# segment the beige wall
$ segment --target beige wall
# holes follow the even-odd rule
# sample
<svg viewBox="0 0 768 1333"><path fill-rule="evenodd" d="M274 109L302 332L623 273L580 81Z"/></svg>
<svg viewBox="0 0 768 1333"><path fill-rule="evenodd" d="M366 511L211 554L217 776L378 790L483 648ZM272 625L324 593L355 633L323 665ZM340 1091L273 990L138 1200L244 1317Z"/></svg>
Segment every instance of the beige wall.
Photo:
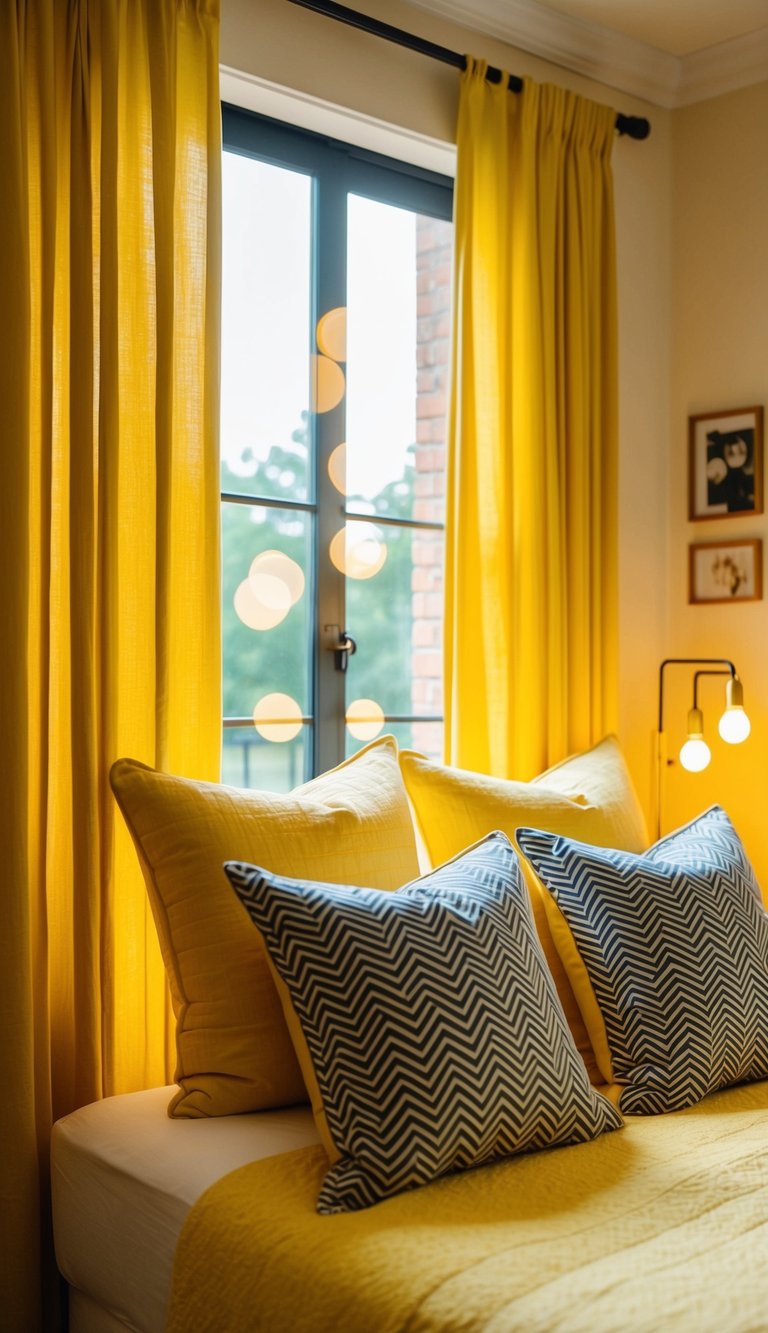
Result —
<svg viewBox="0 0 768 1333"><path fill-rule="evenodd" d="M715 732L721 704L721 682L704 682L705 725L713 754L712 766L701 775L686 775L677 765L669 770L665 811L670 828L716 800L730 812L746 842L764 887L768 887L765 754L768 740L768 692L765 685L768 654L768 614L765 601L739 605L688 606L687 597L687 550L689 542L760 538L768 548L768 515L687 522L687 415L768 403L768 86L767 82L676 112L673 118L673 216L672 355L669 491L669 553L667 643L669 655L729 657L736 663L744 683L747 708L753 724L752 737L741 747L724 746ZM682 677L669 718L670 747L680 748L680 725L672 735L672 720L684 722L690 691L687 674L678 669Z"/></svg>
<svg viewBox="0 0 768 1333"><path fill-rule="evenodd" d="M669 399L670 198L671 182L670 114L561 69L491 39L435 18L396 0L366 0L356 8L456 50L469 51L515 73L561 84L625 111L651 117L653 134L644 144L617 138L614 154L617 219L620 337L621 471L620 475L621 699L620 736L643 799L649 801L651 736L655 722L657 666L664 649L667 524ZM458 71L278 0L222 0L221 64L295 91L302 97L319 99L434 140L453 143L457 98ZM306 123L313 110L304 101L295 108L296 121Z"/></svg>

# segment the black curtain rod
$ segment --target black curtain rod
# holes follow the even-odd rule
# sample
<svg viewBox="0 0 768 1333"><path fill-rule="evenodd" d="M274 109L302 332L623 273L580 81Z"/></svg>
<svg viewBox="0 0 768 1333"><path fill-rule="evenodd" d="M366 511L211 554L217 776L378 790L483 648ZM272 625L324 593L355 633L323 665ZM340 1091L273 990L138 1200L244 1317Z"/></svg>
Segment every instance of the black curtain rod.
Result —
<svg viewBox="0 0 768 1333"><path fill-rule="evenodd" d="M309 10L337 20L346 24L462 70L466 70L467 62L465 55L416 36L406 31L365 15L332 0L290 0L290 2ZM617 113L615 126L618 133L640 141L647 138L650 132L650 122L644 118ZM517 93L522 91L523 79L510 74L508 85L510 91ZM486 76L491 83L499 83L502 77L502 70L490 66Z"/></svg>

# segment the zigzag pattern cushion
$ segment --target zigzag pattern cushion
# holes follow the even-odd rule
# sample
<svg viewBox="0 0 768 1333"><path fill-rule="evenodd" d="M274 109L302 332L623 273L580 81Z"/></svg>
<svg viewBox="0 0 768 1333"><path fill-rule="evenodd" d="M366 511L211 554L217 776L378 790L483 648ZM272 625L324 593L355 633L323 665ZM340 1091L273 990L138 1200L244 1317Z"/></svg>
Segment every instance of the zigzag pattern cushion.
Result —
<svg viewBox="0 0 768 1333"><path fill-rule="evenodd" d="M647 1114L678 1110L694 1104L710 1092L729 1085L768 1077L768 919L752 869L734 826L722 809L716 807L656 844L644 856L597 848L528 828L517 830L517 842L551 893L569 928L579 956L562 959L571 968L585 967L605 1026L612 1066L605 1076L621 1086L619 1105L624 1113ZM574 990L582 984L573 977Z"/></svg>
<svg viewBox="0 0 768 1333"><path fill-rule="evenodd" d="M227 875L259 930L300 1022L317 1081L332 1163L318 1199L319 1213L356 1210L450 1172L514 1153L589 1140L623 1122L613 1106L592 1088L571 1037L536 934L516 854L504 834L494 833L453 861L394 893L290 880L241 863L226 863Z"/></svg>

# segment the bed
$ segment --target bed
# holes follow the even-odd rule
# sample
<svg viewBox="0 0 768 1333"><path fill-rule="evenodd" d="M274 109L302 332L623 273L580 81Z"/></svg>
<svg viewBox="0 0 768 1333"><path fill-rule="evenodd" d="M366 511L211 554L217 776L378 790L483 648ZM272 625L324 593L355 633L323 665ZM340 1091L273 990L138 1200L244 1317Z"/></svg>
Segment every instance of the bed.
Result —
<svg viewBox="0 0 768 1333"><path fill-rule="evenodd" d="M505 1331L704 1330L753 1333L768 1327L768 1082L719 1092L685 1113L629 1119L624 1130L576 1148L558 1149L463 1173L347 1217L320 1218L313 1203L324 1162L309 1107L187 1122L166 1116L171 1087L111 1098L76 1112L56 1125L53 1142L53 1200L58 1263L70 1286L70 1333L162 1333L171 1308L174 1258L178 1250L171 1330L260 1330L264 1333L379 1330Z"/></svg>
<svg viewBox="0 0 768 1333"><path fill-rule="evenodd" d="M121 1095L76 1111L53 1127L52 1184L56 1254L70 1291L71 1333L326 1333L581 1333L768 1330L768 917L743 844L725 812L716 806L649 848L641 810L614 737L525 785L448 769L380 738L339 767L283 798L164 775L128 759L115 764L111 778L144 870L176 1012L176 1086ZM419 864L413 813L423 836L427 865Z"/></svg>

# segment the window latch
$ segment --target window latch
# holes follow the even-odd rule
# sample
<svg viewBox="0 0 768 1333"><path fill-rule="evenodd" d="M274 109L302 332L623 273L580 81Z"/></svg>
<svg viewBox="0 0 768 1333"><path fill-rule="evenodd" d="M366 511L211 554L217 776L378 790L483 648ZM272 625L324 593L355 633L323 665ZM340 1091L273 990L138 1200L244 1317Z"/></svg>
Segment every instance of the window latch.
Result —
<svg viewBox="0 0 768 1333"><path fill-rule="evenodd" d="M334 665L336 670L342 673L346 672L349 658L357 651L357 644L354 638L345 630L341 630L338 625L327 625L325 630L328 641L327 646L334 654Z"/></svg>

